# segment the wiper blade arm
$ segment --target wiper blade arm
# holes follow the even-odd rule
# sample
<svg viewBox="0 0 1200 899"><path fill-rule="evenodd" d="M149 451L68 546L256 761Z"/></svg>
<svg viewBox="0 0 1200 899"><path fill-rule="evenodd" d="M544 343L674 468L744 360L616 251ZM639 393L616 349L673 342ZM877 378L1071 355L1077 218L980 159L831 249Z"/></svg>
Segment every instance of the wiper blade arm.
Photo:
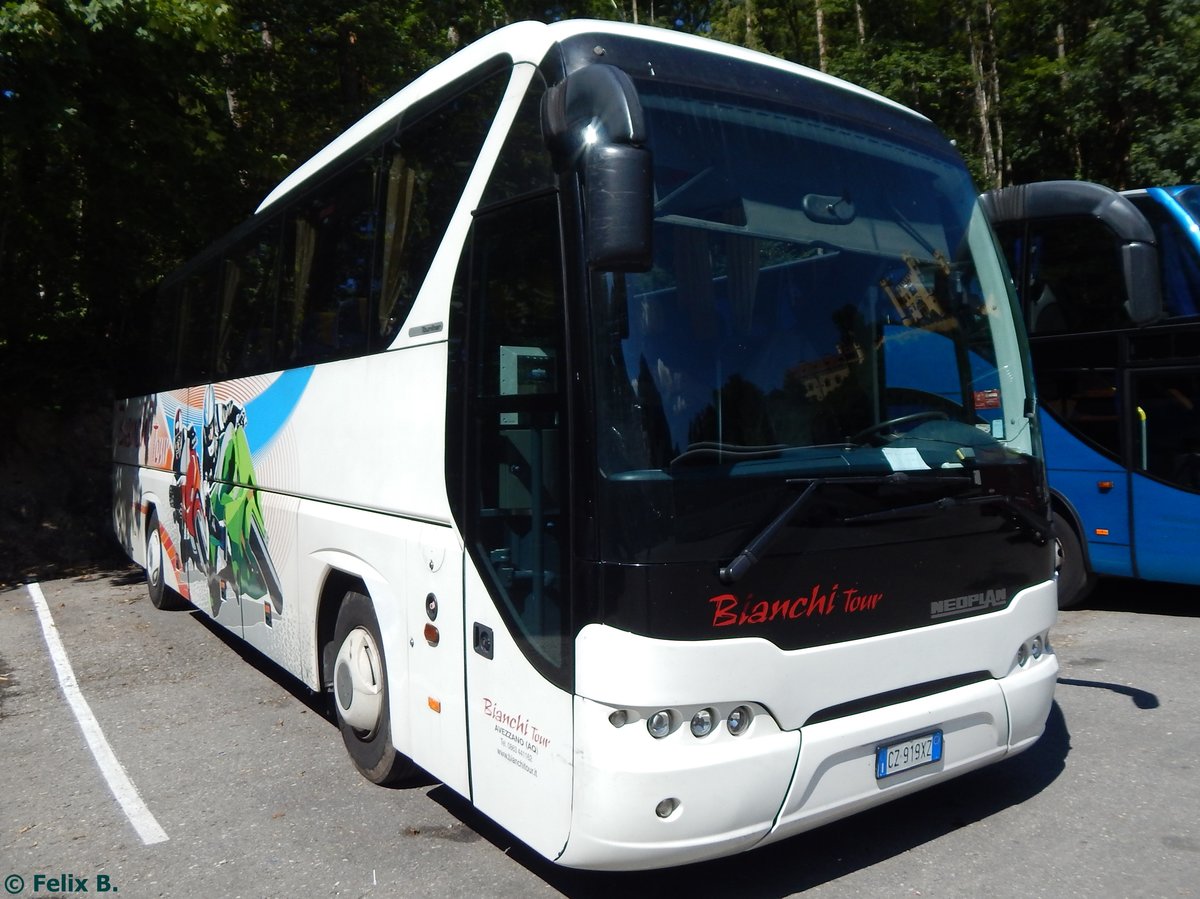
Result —
<svg viewBox="0 0 1200 899"><path fill-rule="evenodd" d="M1049 539L1052 535L1049 522L1041 520L1033 513L1006 495L989 495L985 496L963 498L945 497L930 502L914 504L877 512L867 513L842 519L840 523L851 524L913 517L928 512L940 512L962 507L996 505L1001 506L1035 534L1043 542Z"/></svg>
<svg viewBox="0 0 1200 899"><path fill-rule="evenodd" d="M811 498L822 483L821 479L813 479L799 496L794 500L761 531L750 542L728 565L720 569L719 576L723 583L732 584L742 577L761 557L780 531L791 519Z"/></svg>
<svg viewBox="0 0 1200 899"><path fill-rule="evenodd" d="M904 486L912 484L927 483L904 472L894 472L887 475L857 475L788 479L785 483L790 487L807 485L801 494L784 508L771 522L766 525L728 565L719 569L719 577L724 584L731 584L737 581L755 564L759 561L782 529L811 499L819 488L826 485L877 485ZM959 482L973 482L971 478L962 476L939 476L938 483Z"/></svg>

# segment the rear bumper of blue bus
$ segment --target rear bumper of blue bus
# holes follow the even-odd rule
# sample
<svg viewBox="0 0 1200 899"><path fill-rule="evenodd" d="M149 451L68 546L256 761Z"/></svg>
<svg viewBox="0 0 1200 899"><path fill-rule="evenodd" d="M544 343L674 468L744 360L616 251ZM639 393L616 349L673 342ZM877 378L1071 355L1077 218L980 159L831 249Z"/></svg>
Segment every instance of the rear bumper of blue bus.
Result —
<svg viewBox="0 0 1200 899"><path fill-rule="evenodd" d="M718 713L747 699L756 714L749 730L735 737L722 722L702 739L689 732L689 704L680 703L680 720L670 735L656 740L648 734L645 719L653 714L653 704L630 709L577 697L575 776L571 833L558 864L595 869L659 868L732 854L777 841L990 764L1029 747L1043 733L1060 667L1050 646L1041 646L1036 658L1013 643L1011 667L1001 674L914 699L796 727L781 726L770 704L745 694L757 676L777 689L822 691L821 680L788 678L784 667L804 654L763 651L758 671L730 670L728 692L709 701ZM878 671L885 671L891 660L903 668L939 653L961 654L954 637L984 633L979 617L969 622L890 635L870 641ZM1053 583L1022 591L996 619L987 633L1044 635L1055 618L1056 601ZM934 732L940 735L941 758L882 778L876 777L877 750ZM836 682L838 659L855 664L854 648L844 646L842 653L825 649L828 683ZM716 689L702 674L706 690Z"/></svg>

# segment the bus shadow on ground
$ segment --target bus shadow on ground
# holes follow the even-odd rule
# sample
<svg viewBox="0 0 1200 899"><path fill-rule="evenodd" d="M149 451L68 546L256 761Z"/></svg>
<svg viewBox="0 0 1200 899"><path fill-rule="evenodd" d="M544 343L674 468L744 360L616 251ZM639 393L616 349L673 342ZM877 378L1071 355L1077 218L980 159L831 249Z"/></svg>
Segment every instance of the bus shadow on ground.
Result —
<svg viewBox="0 0 1200 899"><path fill-rule="evenodd" d="M1200 617L1200 586L1192 585L1145 581L1113 577L1105 577L1099 579L1094 589L1079 606L1078 610L1125 612L1182 617Z"/></svg>
<svg viewBox="0 0 1200 899"><path fill-rule="evenodd" d="M871 866L1029 800L1047 788L1063 772L1070 749L1070 735L1058 703L1053 704L1044 735L1032 748L1014 758L747 854L665 870L615 873L579 871L553 866L475 810L449 789L439 786L428 795L466 825L563 894L580 899L623 894L628 896L681 894L771 897L792 895ZM721 789L736 789L736 784L724 784ZM753 877L747 877L748 865L752 865Z"/></svg>
<svg viewBox="0 0 1200 899"><path fill-rule="evenodd" d="M231 632L206 614L193 606L182 609L247 664L269 678L336 729L337 720L330 702L325 694L313 691L304 682L262 653L249 643Z"/></svg>

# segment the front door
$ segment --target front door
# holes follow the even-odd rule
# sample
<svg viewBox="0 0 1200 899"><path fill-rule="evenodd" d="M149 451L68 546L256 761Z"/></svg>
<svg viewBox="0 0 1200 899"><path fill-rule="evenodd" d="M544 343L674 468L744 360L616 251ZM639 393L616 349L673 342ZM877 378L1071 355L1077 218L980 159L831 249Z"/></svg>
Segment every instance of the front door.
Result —
<svg viewBox="0 0 1200 899"><path fill-rule="evenodd" d="M477 216L472 237L466 312L462 487L457 512L468 552L464 575L468 737L471 762L471 797L474 805L551 859L561 851L569 834L573 752L568 558L570 531L566 469L565 343L557 201L552 193Z"/></svg>

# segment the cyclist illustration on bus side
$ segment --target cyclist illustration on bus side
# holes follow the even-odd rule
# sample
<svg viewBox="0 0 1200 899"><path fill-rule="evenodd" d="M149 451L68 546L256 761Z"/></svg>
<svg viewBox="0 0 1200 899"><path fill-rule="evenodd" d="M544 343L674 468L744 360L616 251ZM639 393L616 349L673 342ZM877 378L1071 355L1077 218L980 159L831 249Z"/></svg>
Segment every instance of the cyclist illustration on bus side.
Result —
<svg viewBox="0 0 1200 899"><path fill-rule="evenodd" d="M170 489L173 515L180 539L179 567L186 573L190 563L204 571L207 537L207 526L202 498L201 468L197 446L199 440L196 428L183 424L181 412L177 410L175 418L175 431L174 436L175 458L173 464L176 480Z"/></svg>
<svg viewBox="0 0 1200 899"><path fill-rule="evenodd" d="M211 385L206 389L204 407L204 457L205 509L208 533L208 583L214 617L229 597L227 591L232 587L234 597L246 596L258 600L268 597L276 615L282 613L282 595L277 574L267 549L267 533L258 494L252 455L246 435L246 411L237 401L217 402Z"/></svg>

